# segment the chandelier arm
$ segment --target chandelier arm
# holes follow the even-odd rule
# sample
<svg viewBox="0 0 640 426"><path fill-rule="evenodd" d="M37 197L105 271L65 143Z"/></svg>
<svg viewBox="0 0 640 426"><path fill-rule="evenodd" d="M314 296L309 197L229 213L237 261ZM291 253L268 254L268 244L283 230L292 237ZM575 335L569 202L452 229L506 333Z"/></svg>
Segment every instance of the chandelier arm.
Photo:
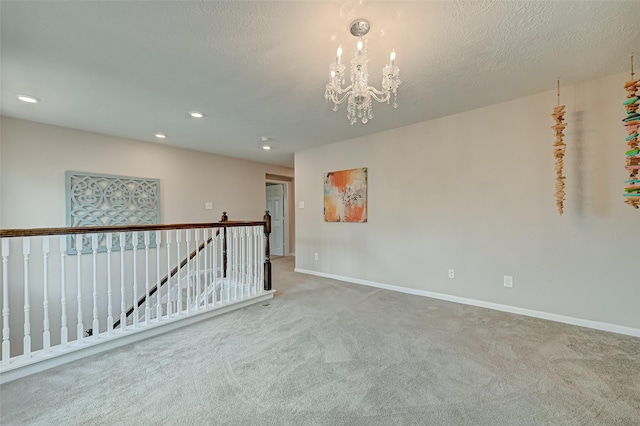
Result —
<svg viewBox="0 0 640 426"><path fill-rule="evenodd" d="M390 97L390 92L380 92L376 90L372 90L371 92L370 90L370 97L380 103L384 103L389 101ZM378 95L383 95L383 97L378 97ZM372 87L368 88L371 89L371 88Z"/></svg>
<svg viewBox="0 0 640 426"><path fill-rule="evenodd" d="M343 94L342 98L338 98L338 96L334 96L332 100L333 103L337 105L342 104L349 96L353 92L350 90L345 90L344 93L336 93L339 94Z"/></svg>
<svg viewBox="0 0 640 426"><path fill-rule="evenodd" d="M369 91L378 95L385 95L389 92L386 90L379 90L372 86L368 86L367 89L367 91Z"/></svg>
<svg viewBox="0 0 640 426"><path fill-rule="evenodd" d="M347 94L351 92L352 92L353 86L354 85L350 85L344 88L340 87L337 87L335 90L337 94L341 94L345 93Z"/></svg>

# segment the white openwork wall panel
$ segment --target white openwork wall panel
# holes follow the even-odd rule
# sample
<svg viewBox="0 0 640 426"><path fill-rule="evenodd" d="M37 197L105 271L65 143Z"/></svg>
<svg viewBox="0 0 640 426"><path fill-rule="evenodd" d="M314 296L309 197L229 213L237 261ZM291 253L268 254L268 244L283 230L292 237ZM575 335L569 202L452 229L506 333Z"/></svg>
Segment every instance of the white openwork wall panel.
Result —
<svg viewBox="0 0 640 426"><path fill-rule="evenodd" d="M160 223L159 180L155 179L120 176L68 171L66 175L66 208L67 214L66 221L68 227L135 225ZM82 248L83 253L92 253L92 243L90 239L84 238ZM100 234L98 240L98 252L106 251L106 240L104 235ZM133 245L131 233L126 233L124 249L132 249ZM69 254L76 254L74 237L70 237L69 246ZM121 246L118 235L113 242L113 250L118 251ZM153 236L149 247L155 247L155 236ZM140 241L138 248L144 248L144 244ZM141 234L137 240L142 241Z"/></svg>

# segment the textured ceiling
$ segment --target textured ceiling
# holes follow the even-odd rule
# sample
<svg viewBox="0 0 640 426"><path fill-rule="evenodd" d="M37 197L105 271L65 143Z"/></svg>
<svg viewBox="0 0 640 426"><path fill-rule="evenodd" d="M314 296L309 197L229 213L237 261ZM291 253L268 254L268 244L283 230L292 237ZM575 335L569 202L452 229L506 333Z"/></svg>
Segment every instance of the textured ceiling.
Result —
<svg viewBox="0 0 640 426"><path fill-rule="evenodd" d="M629 54L636 49L640 69L640 1L442 1L224 1L1 1L0 6L1 113L6 116L293 167L293 153L304 149L403 126L553 89L558 76L563 86L629 69ZM362 17L369 19L370 84L380 88L381 71L391 49L395 48L403 84L399 90L399 109L374 103L374 120L349 126L344 105L336 114L323 99L329 64L339 43L349 56L357 40L347 32L350 21ZM43 100L38 105L24 104L16 99L17 92L31 94ZM273 151L261 151L260 136L272 137ZM204 120L194 120L186 114L193 109L206 113ZM169 137L161 142L152 135L164 131Z"/></svg>

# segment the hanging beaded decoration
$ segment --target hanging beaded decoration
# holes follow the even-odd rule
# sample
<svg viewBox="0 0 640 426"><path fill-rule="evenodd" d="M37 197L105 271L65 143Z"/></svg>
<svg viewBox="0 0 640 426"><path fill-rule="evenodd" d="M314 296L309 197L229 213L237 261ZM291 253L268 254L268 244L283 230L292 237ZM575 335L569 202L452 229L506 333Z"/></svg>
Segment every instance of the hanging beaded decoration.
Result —
<svg viewBox="0 0 640 426"><path fill-rule="evenodd" d="M633 54L631 57L631 80L625 83L625 88L627 91L627 98L623 103L626 109L626 116L623 120L626 129L628 133L626 139L629 150L626 151L626 168L629 173L629 179L625 181L625 188L624 195L626 203L637 209L640 207L640 181L638 178L640 167L640 145L638 137L638 133L640 125L640 116L638 109L640 105L638 96L639 80L634 80L633 59Z"/></svg>
<svg viewBox="0 0 640 426"><path fill-rule="evenodd" d="M565 186L563 172L563 160L566 149L566 145L563 140L563 131L567 125L563 122L565 111L564 112L565 106L560 104L559 79L557 82L557 89L558 105L554 108L552 116L557 124L551 127L555 132L556 139L553 145L554 150L556 177L555 191L556 205L561 216L563 213L563 205L565 194L564 190Z"/></svg>

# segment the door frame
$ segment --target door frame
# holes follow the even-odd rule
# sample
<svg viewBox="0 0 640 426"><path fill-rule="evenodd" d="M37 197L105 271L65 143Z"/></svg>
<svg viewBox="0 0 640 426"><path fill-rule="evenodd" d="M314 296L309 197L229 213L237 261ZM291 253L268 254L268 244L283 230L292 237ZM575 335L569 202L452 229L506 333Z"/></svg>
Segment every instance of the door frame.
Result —
<svg viewBox="0 0 640 426"><path fill-rule="evenodd" d="M266 209L266 189L269 184L279 184L283 185L283 216L284 220L283 227L283 241L284 245L283 250L283 255L288 257L289 253L289 188L290 190L289 183L290 182L271 179L266 179L265 184L265 211Z"/></svg>

